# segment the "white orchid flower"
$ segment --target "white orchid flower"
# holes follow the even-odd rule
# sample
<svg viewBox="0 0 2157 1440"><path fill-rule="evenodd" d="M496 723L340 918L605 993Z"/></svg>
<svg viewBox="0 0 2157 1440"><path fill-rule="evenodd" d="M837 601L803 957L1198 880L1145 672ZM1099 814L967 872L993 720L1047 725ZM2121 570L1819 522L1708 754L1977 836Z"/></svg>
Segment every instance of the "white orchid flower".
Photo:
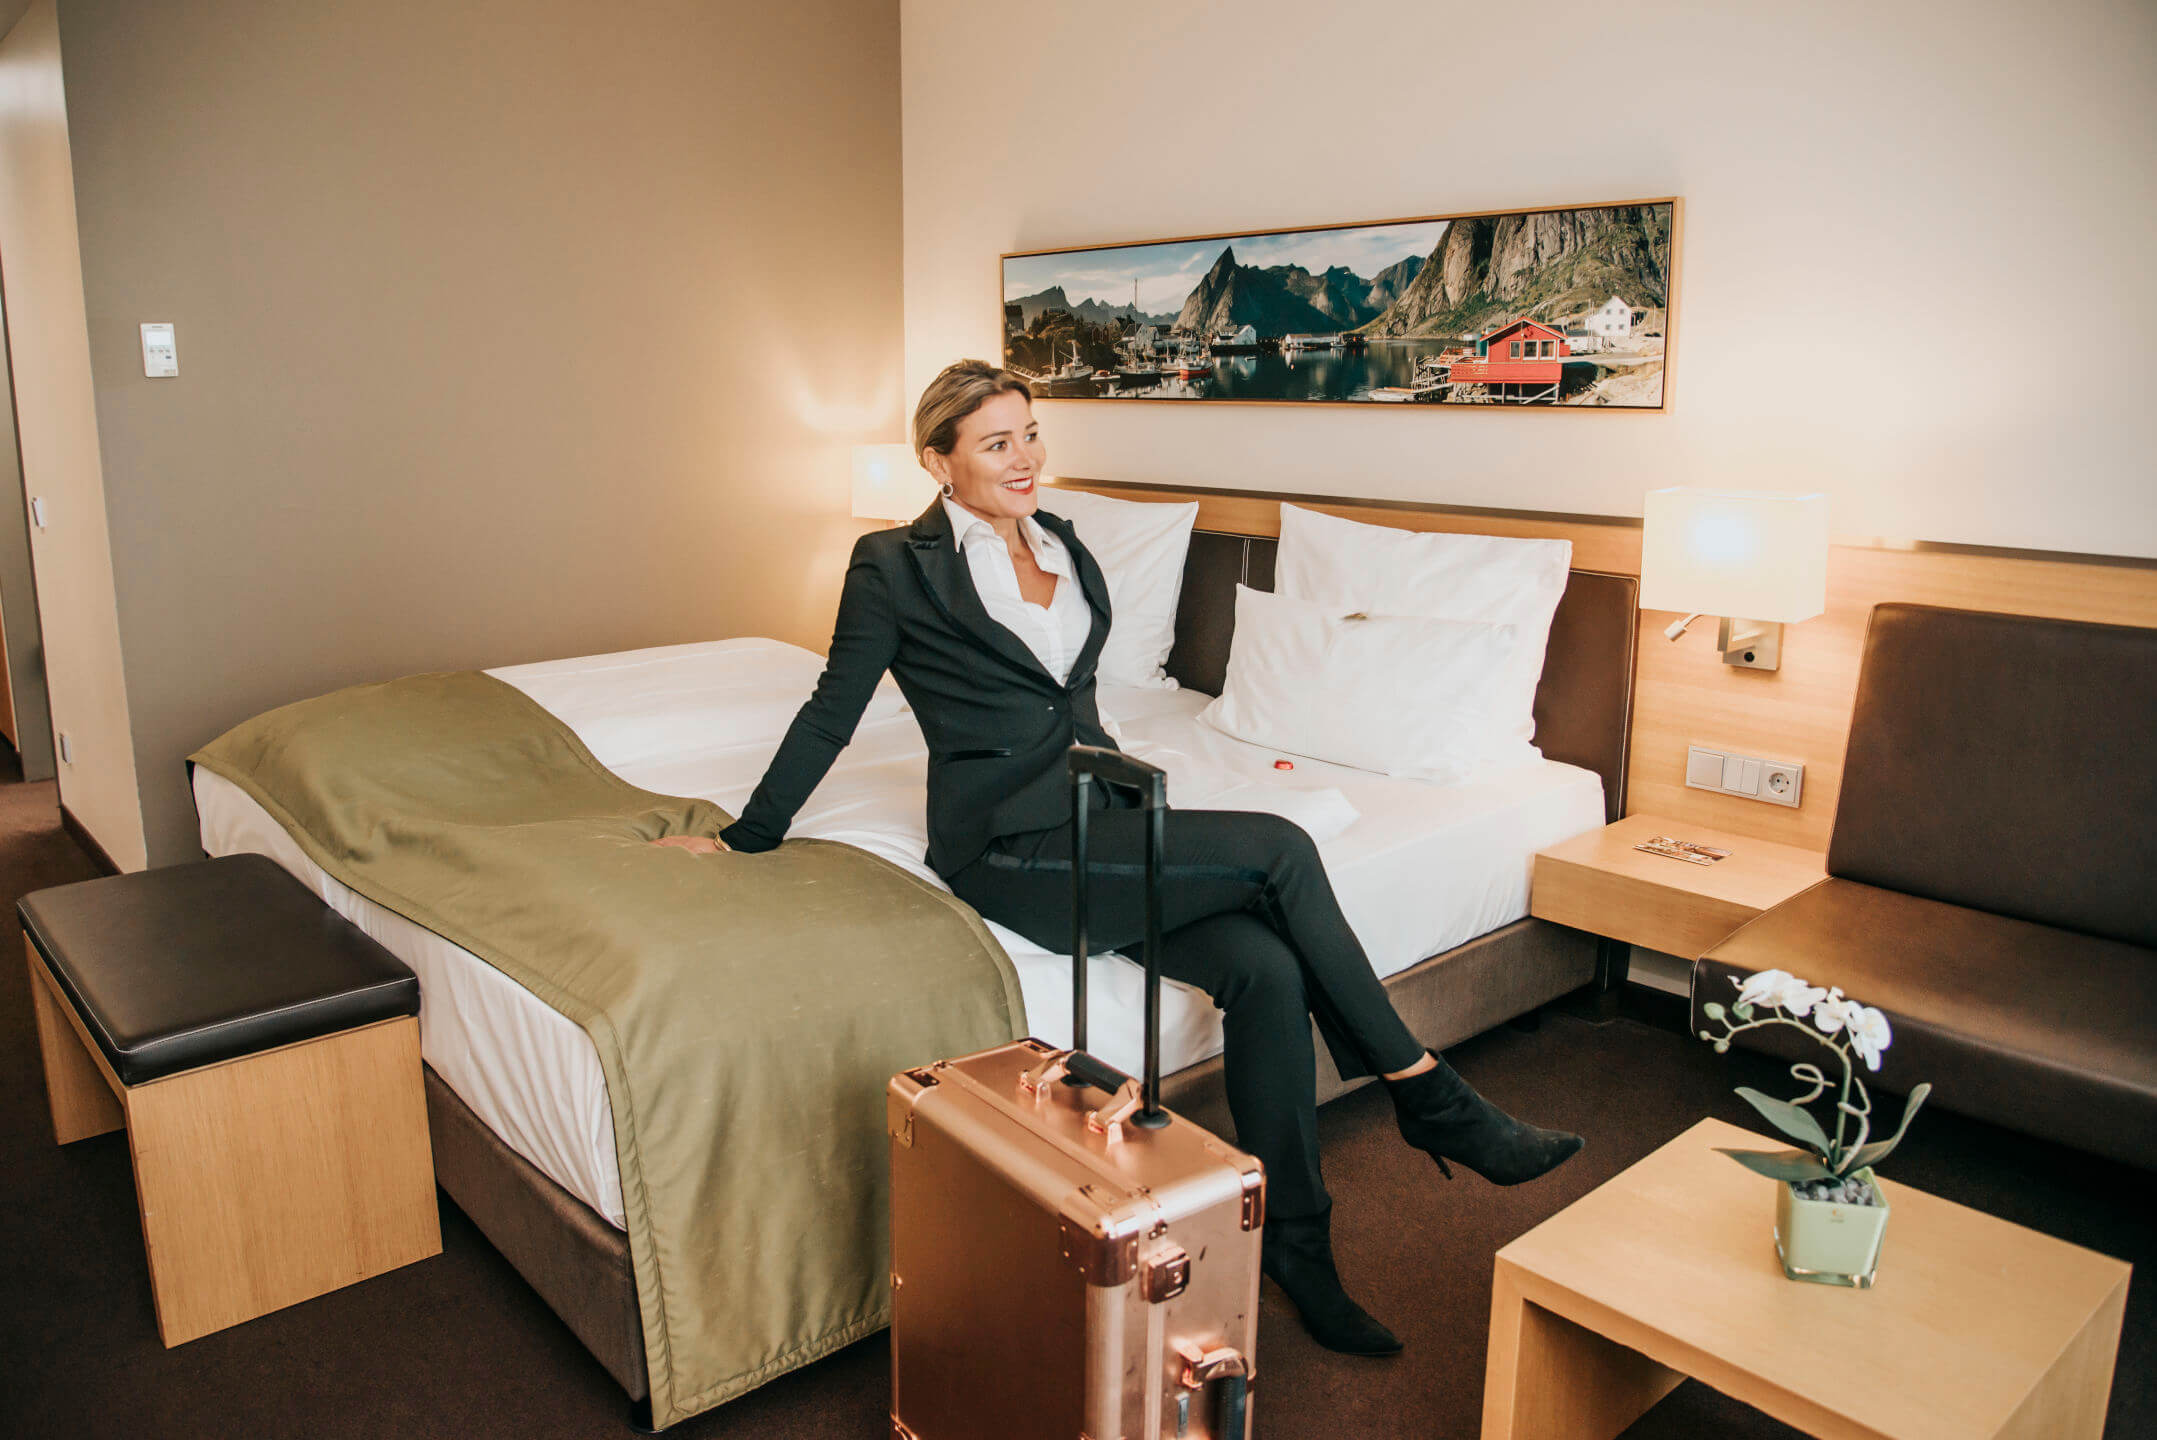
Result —
<svg viewBox="0 0 2157 1440"><path fill-rule="evenodd" d="M1876 1072L1880 1069L1882 1052L1892 1044L1891 1028L1884 1014L1875 1007L1853 1005L1847 1023L1851 1043L1870 1071Z"/></svg>
<svg viewBox="0 0 2157 1440"><path fill-rule="evenodd" d="M1832 1036L1849 1024L1861 1007L1855 1002L1844 999L1840 987L1831 987L1823 998L1814 1004L1811 1018L1822 1034Z"/></svg>
<svg viewBox="0 0 2157 1440"><path fill-rule="evenodd" d="M1738 1003L1756 1005L1766 1002L1769 995L1785 985L1794 982L1795 978L1788 972L1778 969L1771 969L1749 975L1740 983Z"/></svg>
<svg viewBox="0 0 2157 1440"><path fill-rule="evenodd" d="M1913 1115L1931 1093L1929 1082L1911 1087L1897 1128L1885 1139L1872 1138L1872 1104L1857 1063L1876 1073L1893 1038L1889 1021L1881 1011L1846 997L1840 987L1817 988L1783 970L1773 969L1730 980L1738 995L1734 1009L1710 1002L1701 1008L1706 1019L1721 1027L1722 1034L1703 1028L1698 1034L1725 1054L1739 1033L1780 1025L1800 1031L1830 1051L1840 1065L1841 1094L1836 1097L1831 1130L1804 1108L1826 1095L1832 1084L1820 1067L1806 1061L1791 1066L1792 1077L1811 1088L1786 1101L1741 1086L1737 1093L1783 1134L1817 1156L1818 1166L1805 1167L1791 1152L1725 1151L1747 1168L1776 1179L1789 1180L1793 1174L1822 1168L1833 1177L1865 1176L1900 1143ZM1867 1168L1853 1170L1857 1156L1867 1160ZM1760 1006L1774 1008L1768 1013L1755 1013Z"/></svg>
<svg viewBox="0 0 2157 1440"><path fill-rule="evenodd" d="M1828 993L1782 970L1773 969L1748 976L1741 984L1737 1003L1757 1006L1763 1004L1780 1008L1793 1015L1803 1017Z"/></svg>

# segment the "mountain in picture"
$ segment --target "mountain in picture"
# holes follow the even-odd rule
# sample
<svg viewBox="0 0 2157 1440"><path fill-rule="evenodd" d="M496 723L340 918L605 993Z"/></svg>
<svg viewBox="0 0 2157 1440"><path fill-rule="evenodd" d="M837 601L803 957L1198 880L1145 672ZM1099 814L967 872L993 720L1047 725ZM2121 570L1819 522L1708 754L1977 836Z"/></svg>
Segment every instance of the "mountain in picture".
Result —
<svg viewBox="0 0 2157 1440"><path fill-rule="evenodd" d="M1382 270L1370 280L1365 302L1373 315L1382 313L1399 299L1420 272L1425 262L1422 256L1410 256Z"/></svg>
<svg viewBox="0 0 2157 1440"><path fill-rule="evenodd" d="M1049 310L1062 310L1090 323L1099 324L1128 318L1132 313L1131 307L1105 304L1090 298L1073 305L1062 286L1058 285L1011 302L1020 306L1022 323L1030 328L1040 314ZM1138 317L1140 323L1167 327L1176 317L1165 314L1146 314L1141 312Z"/></svg>
<svg viewBox="0 0 2157 1440"><path fill-rule="evenodd" d="M1389 338L1467 335L1486 324L1521 316L1553 321L1588 312L1615 295L1644 310L1662 307L1667 303L1671 211L1668 205L1611 207L1463 218L1450 223L1434 251L1402 293L1363 329L1369 336Z"/></svg>
<svg viewBox="0 0 2157 1440"><path fill-rule="evenodd" d="M1175 329L1206 336L1251 325L1261 337L1273 338L1292 333L1330 333L1358 327L1380 312L1370 301L1371 284L1343 266L1335 266L1316 274L1296 264L1261 268L1239 264L1229 246L1189 295L1175 321Z"/></svg>

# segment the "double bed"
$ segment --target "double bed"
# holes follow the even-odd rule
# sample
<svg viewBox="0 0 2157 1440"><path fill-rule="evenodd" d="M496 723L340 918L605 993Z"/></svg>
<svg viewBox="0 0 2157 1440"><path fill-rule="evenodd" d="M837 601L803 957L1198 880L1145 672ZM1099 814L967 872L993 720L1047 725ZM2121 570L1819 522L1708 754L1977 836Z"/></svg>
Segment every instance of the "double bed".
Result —
<svg viewBox="0 0 2157 1440"><path fill-rule="evenodd" d="M1236 583L1269 588L1272 540L1202 531L1192 537L1169 670L1181 689L1103 688L1100 708L1127 748L1169 770L1171 803L1276 809L1312 829L1345 912L1407 1017L1429 1044L1450 1045L1595 979L1593 939L1526 918L1532 854L1621 814L1634 636L1633 579L1574 570L1554 621L1536 708L1541 761L1459 786L1397 780L1298 757L1285 771L1279 754L1227 737L1197 719L1225 671ZM423 985L422 1040L440 1184L533 1284L633 1399L642 1403L649 1390L616 1156L616 1129L601 1064L584 1030L478 956L340 883L246 791L204 766L193 780L207 853L265 853L415 968ZM733 639L491 670L563 723L608 770L644 790L705 800L738 814L821 667L820 656L773 640ZM851 743L789 833L854 846L939 886L923 862L926 751L919 728L888 679ZM1219 1084L1220 1017L1204 994L1171 983L1163 995L1163 1053L1169 1104L1228 1132ZM1141 1052L1139 971L1118 957L1098 956L1091 973L1093 1047L1111 1063L1134 1070ZM1032 1034L1068 1044L1071 961L992 925L1016 969ZM1322 1098L1345 1089L1320 1050Z"/></svg>

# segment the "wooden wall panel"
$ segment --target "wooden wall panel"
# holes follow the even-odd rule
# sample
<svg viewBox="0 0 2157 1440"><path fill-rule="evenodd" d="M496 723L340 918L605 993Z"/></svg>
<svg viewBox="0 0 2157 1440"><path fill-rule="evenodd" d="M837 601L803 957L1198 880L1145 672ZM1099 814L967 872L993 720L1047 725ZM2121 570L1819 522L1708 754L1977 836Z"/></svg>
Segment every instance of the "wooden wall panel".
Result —
<svg viewBox="0 0 2157 1440"><path fill-rule="evenodd" d="M1842 775L1843 754L1867 619L1874 604L1898 601L2157 627L2157 568L1968 551L1835 545L1830 552L1828 609L1820 617L1786 628L1780 671L1760 672L1722 665L1716 650L1716 621L1705 617L1675 643L1659 634L1675 615L1644 611L1637 676L1628 809L1815 849L1827 846ZM1685 749L1693 741L1806 766L1802 804L1796 811L1683 787Z"/></svg>
<svg viewBox="0 0 2157 1440"><path fill-rule="evenodd" d="M1573 540L1575 567L1637 575L1640 563L1641 533L1639 522L1625 519L1452 508L1289 494L1257 494L1229 491L1129 485L1059 476L1050 483L1140 502L1200 502L1198 529L1272 537L1279 536L1279 505L1285 500L1310 509L1360 521L1419 531L1482 534L1527 538L1561 538Z"/></svg>
<svg viewBox="0 0 2157 1440"><path fill-rule="evenodd" d="M1786 628L1781 669L1769 673L1724 666L1716 649L1716 618L1704 617L1674 643L1660 633L1676 616L1654 611L1642 613L1627 810L1812 849L1826 848L1833 821L1865 627L1874 604L1899 601L2157 627L2157 565L1940 547L1838 544L1830 551L1828 608L1821 617ZM1355 520L1419 530L1572 539L1576 567L1635 574L1639 571L1641 530L1636 520L1452 509L1310 497L1124 485L1066 478L1056 484L1135 500L1200 501L1199 528L1269 536L1279 533L1278 506L1283 499ZM1805 765L1803 800L1796 810L1683 787L1685 750L1693 743Z"/></svg>

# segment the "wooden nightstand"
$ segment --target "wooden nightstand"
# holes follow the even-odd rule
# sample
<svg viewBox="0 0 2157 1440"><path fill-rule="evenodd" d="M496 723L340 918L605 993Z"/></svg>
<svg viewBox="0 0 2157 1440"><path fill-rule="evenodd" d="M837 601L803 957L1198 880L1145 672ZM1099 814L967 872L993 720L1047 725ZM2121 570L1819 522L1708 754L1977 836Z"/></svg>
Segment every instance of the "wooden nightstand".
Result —
<svg viewBox="0 0 2157 1440"><path fill-rule="evenodd" d="M1634 815L1536 854L1532 875L1530 912L1536 917L1584 930L1624 945L1638 945L1691 961L1755 916L1825 878L1825 853L1716 831L1651 815ZM1729 857L1707 867L1636 850L1631 847L1659 834L1730 851ZM1603 986L1610 990L1623 980L1624 955L1607 960Z"/></svg>

